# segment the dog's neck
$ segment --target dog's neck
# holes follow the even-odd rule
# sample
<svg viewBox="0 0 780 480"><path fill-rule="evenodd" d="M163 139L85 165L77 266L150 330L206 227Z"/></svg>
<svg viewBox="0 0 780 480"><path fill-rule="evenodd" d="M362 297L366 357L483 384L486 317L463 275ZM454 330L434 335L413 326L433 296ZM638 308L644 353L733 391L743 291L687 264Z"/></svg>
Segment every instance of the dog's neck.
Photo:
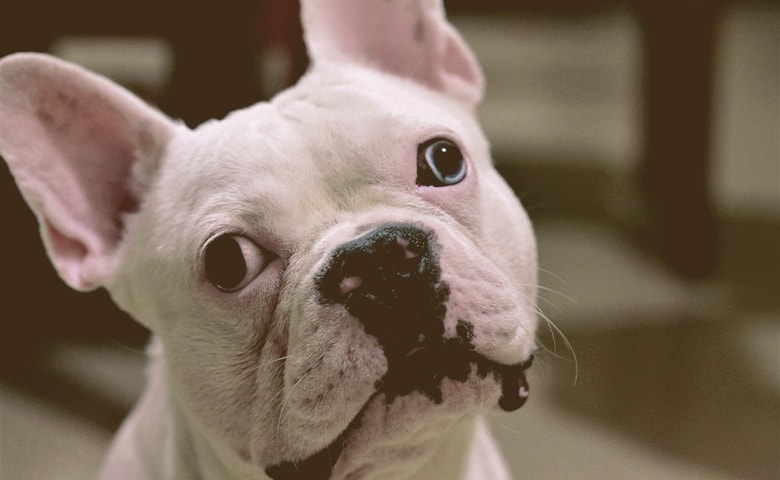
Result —
<svg viewBox="0 0 780 480"><path fill-rule="evenodd" d="M147 374L148 382L139 401L114 440L99 477L103 480L122 478L131 480L151 478L209 480L233 480L246 479L269 480L262 469L239 459L234 453L227 450L222 451L189 421L186 414L173 399L167 377L165 357L161 343L155 336L148 347L149 362Z"/></svg>

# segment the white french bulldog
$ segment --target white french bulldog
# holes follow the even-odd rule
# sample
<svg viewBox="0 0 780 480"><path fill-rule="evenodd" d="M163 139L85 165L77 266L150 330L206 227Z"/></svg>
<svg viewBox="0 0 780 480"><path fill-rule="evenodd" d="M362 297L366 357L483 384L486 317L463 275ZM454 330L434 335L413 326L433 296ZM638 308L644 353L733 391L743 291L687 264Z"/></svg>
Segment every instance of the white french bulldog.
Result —
<svg viewBox="0 0 780 480"><path fill-rule="evenodd" d="M351 479L498 480L511 478L480 413L483 408L519 409L529 393L525 377L535 346L536 250L531 225L519 202L492 166L489 147L473 115L483 89L482 76L470 50L446 19L440 0L304 0L302 18L312 66L298 84L272 99L191 130L165 116L106 79L46 55L17 53L0 61L0 151L39 222L48 254L62 278L76 290L106 287L118 305L152 331L148 386L114 441L101 474L103 479L253 479L342 480Z"/></svg>

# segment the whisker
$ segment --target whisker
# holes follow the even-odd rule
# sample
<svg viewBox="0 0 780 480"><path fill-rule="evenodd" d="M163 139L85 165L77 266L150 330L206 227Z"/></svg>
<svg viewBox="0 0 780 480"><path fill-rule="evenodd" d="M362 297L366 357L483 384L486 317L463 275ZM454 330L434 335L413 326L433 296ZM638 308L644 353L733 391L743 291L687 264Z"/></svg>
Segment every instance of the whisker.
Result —
<svg viewBox="0 0 780 480"><path fill-rule="evenodd" d="M552 276L552 277L565 285L567 283L563 278L549 270L545 269L541 267L538 267L538 271L541 273L544 273L549 275Z"/></svg>
<svg viewBox="0 0 780 480"><path fill-rule="evenodd" d="M557 296L561 297L574 305L578 305L579 303L577 300L561 291L539 284L533 285L525 283L521 283L520 286L535 286L538 290L551 293Z"/></svg>
<svg viewBox="0 0 780 480"><path fill-rule="evenodd" d="M547 374L549 371L548 366L548 362L546 361L546 357L542 355L538 355L534 363L534 371L544 379L548 379ZM545 353L549 352L549 350L545 350Z"/></svg>
<svg viewBox="0 0 780 480"><path fill-rule="evenodd" d="M542 311L538 304L534 304L534 309L537 314L545 323L549 330L553 345L552 350L548 347L538 338L534 337L534 342L537 348L540 348L554 357L561 360L569 360L569 358L558 353L557 336L560 336L563 340L567 350L571 353L574 364L574 377L573 386L576 386L579 374L579 362L573 346L561 329ZM531 334L522 324L521 327L526 333Z"/></svg>
<svg viewBox="0 0 780 480"><path fill-rule="evenodd" d="M556 310L556 312L561 313L561 308L559 307L550 300L541 296L538 296L538 300L542 301L552 308ZM537 308L538 310L538 305Z"/></svg>
<svg viewBox="0 0 780 480"><path fill-rule="evenodd" d="M553 342L553 348L551 351L541 340L536 339L536 344L551 355L562 360L568 359L558 353L557 336L561 337L567 350L571 353L575 368L573 386L576 386L579 374L579 362L575 351L571 343L568 338L556 324L541 308L538 302L533 302L536 311L538 315L546 324ZM574 299L562 293L547 287L539 286L540 290L548 291L557 294L574 303L577 303ZM537 299L548 303L554 308L559 311L561 310L548 299L538 296Z"/></svg>
<svg viewBox="0 0 780 480"><path fill-rule="evenodd" d="M424 57L425 56L420 56L420 57L417 62L408 74L409 75L405 78L409 80L410 80L414 78L414 76L419 69L422 64Z"/></svg>
<svg viewBox="0 0 780 480"><path fill-rule="evenodd" d="M574 363L574 378L572 386L576 386L579 376L579 361L577 355L573 346L568 338L562 330L550 317L543 312L537 302L536 306L540 316L544 320L547 325L553 340L553 345L554 351L549 353L558 359L566 360L566 358L558 354L558 350L556 337L556 333L561 337L567 350L571 353L572 359ZM537 285L539 290L556 295L577 306L578 302L574 298L558 290L541 285ZM565 280L556 274L540 267L539 271L548 274L563 284L567 284ZM559 312L562 311L546 298L539 296L539 299L548 303Z"/></svg>
<svg viewBox="0 0 780 480"><path fill-rule="evenodd" d="M557 354L558 349L556 336L548 316L547 316L537 304L536 309L537 315L544 321L550 333L551 338L553 342L553 349L551 350L547 347L539 340L537 338L537 343L545 349L549 353Z"/></svg>
<svg viewBox="0 0 780 480"><path fill-rule="evenodd" d="M541 285L538 285L537 288L542 291L551 293L563 298L574 305L578 305L580 303L576 299L558 290Z"/></svg>
<svg viewBox="0 0 780 480"><path fill-rule="evenodd" d="M554 340L556 332L562 339L567 350L571 353L574 364L574 378L572 386L576 386L579 375L579 363L578 358L573 346L566 335L563 332L554 322L545 316L542 317L551 329L551 333ZM555 352L550 352L552 355L563 360L567 360L567 358L557 355L557 348Z"/></svg>
<svg viewBox="0 0 780 480"><path fill-rule="evenodd" d="M268 361L263 364L263 366L267 366L278 362L287 360L294 357L293 356L292 354L287 354L289 355L282 356L278 358L271 360Z"/></svg>

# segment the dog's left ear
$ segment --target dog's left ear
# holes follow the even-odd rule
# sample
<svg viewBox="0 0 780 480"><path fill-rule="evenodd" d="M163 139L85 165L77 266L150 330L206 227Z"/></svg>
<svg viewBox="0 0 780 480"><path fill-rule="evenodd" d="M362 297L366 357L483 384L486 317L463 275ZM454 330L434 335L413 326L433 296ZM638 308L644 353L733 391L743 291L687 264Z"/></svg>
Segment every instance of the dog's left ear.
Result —
<svg viewBox="0 0 780 480"><path fill-rule="evenodd" d="M76 66L43 54L15 54L0 60L0 153L7 162L19 188L38 219L43 239L50 259L64 281L76 290L89 290L104 285L113 272L125 231L127 215L136 211L176 125L166 117L111 81Z"/></svg>
<svg viewBox="0 0 780 480"><path fill-rule="evenodd" d="M406 78L413 79L431 88L446 93L474 107L481 100L484 88L482 72L472 52L455 29L446 19L441 0L302 0L302 19L305 38L309 54L314 64L324 61L361 63Z"/></svg>

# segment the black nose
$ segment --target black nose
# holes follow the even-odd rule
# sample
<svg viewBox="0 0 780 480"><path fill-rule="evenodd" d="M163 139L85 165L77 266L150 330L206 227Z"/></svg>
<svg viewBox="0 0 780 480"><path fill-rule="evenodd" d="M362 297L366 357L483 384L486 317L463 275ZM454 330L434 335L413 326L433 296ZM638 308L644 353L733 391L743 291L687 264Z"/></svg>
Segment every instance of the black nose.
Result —
<svg viewBox="0 0 780 480"><path fill-rule="evenodd" d="M443 318L446 312L445 303L449 293L446 285L441 282L441 273L436 252L435 238L433 233L409 224L388 224L337 248L318 276L316 282L321 302L327 304L341 304L354 317L362 322L367 333L375 336L385 347L406 352L435 338L440 338L443 332Z"/></svg>

